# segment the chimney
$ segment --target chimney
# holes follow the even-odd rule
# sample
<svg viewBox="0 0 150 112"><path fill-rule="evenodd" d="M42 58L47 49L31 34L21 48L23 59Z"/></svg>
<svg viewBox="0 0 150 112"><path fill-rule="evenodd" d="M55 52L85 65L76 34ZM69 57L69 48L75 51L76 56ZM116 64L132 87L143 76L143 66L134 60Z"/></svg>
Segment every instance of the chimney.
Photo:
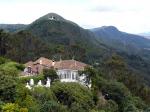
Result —
<svg viewBox="0 0 150 112"><path fill-rule="evenodd" d="M54 68L55 62L55 61L53 60L52 65Z"/></svg>
<svg viewBox="0 0 150 112"><path fill-rule="evenodd" d="M39 62L42 66L42 60L41 60Z"/></svg>

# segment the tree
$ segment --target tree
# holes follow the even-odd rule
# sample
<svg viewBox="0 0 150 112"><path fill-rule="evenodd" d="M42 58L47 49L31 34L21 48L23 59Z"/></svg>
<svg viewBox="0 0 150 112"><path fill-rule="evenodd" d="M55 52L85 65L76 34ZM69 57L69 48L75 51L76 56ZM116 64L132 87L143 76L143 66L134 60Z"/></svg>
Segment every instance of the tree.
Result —
<svg viewBox="0 0 150 112"><path fill-rule="evenodd" d="M55 97L53 92L48 88L42 87L35 87L33 91L32 92L32 96L42 104L44 104L42 103L50 100L56 100L56 97Z"/></svg>
<svg viewBox="0 0 150 112"><path fill-rule="evenodd" d="M103 94L105 95L106 99L111 99L115 101L119 104L122 103L123 100L130 95L130 91L128 89L124 84L117 82L112 81L108 83L105 84L107 85L103 85L101 89Z"/></svg>
<svg viewBox="0 0 150 112"><path fill-rule="evenodd" d="M31 95L27 95L25 99L20 103L22 104L18 104L22 106L22 107L26 107L29 111L30 112L40 112L40 105L36 99L32 96Z"/></svg>
<svg viewBox="0 0 150 112"><path fill-rule="evenodd" d="M41 106L40 112L68 112L67 108L64 106L60 104L55 101L51 100L47 101Z"/></svg>
<svg viewBox="0 0 150 112"><path fill-rule="evenodd" d="M119 80L119 81L123 79L124 78L121 78L126 76L126 71L127 73L126 68L126 64L123 59L123 58L115 54L113 54L111 58L106 61L104 65L105 69L105 71L107 78L112 79L116 80L115 79Z"/></svg>
<svg viewBox="0 0 150 112"><path fill-rule="evenodd" d="M1 57L0 58L0 65L10 61L11 60Z"/></svg>
<svg viewBox="0 0 150 112"><path fill-rule="evenodd" d="M126 106L123 112L139 112L139 110L132 104L128 104L127 108Z"/></svg>
<svg viewBox="0 0 150 112"><path fill-rule="evenodd" d="M107 112L118 112L119 110L118 109L118 105L115 101L111 100L107 100L104 102L106 103L98 106L97 105L97 109L100 110L105 110ZM98 102L101 103L101 102L102 101Z"/></svg>
<svg viewBox="0 0 150 112"><path fill-rule="evenodd" d="M53 69L45 69L44 68L43 73L45 80L48 78L52 79L51 80L51 84L55 79L58 79L59 78L55 70Z"/></svg>
<svg viewBox="0 0 150 112"><path fill-rule="evenodd" d="M51 89L54 93L57 99L61 104L65 105L69 108L72 108L72 106L77 105L79 105L77 106L87 111L93 107L93 97L91 91L87 88L77 83L67 83L55 82L51 87Z"/></svg>
<svg viewBox="0 0 150 112"><path fill-rule="evenodd" d="M20 108L19 112L28 112L28 109L26 108Z"/></svg>
<svg viewBox="0 0 150 112"><path fill-rule="evenodd" d="M12 103L6 103L2 108L2 112L19 112L19 108L18 104Z"/></svg>
<svg viewBox="0 0 150 112"><path fill-rule="evenodd" d="M89 84L90 84L91 79L92 80L92 84L93 86L93 82L95 79L97 74L95 69L91 67L86 67L85 70L80 72L80 75L84 74L86 77L86 83Z"/></svg>
<svg viewBox="0 0 150 112"><path fill-rule="evenodd" d="M0 71L0 86L1 84L0 89L0 98L1 100L6 102L7 101L14 101L15 97L16 85L16 79L12 76L5 74L5 72L4 71Z"/></svg>
<svg viewBox="0 0 150 112"><path fill-rule="evenodd" d="M105 112L109 111L108 112L110 111L111 112L117 112L118 110L118 105L115 101L111 100L108 100L107 104L106 105L106 109L103 109L107 111Z"/></svg>
<svg viewBox="0 0 150 112"><path fill-rule="evenodd" d="M2 108L2 112L28 112L28 109L26 108L20 108L18 104L14 103L7 103L3 105Z"/></svg>
<svg viewBox="0 0 150 112"><path fill-rule="evenodd" d="M143 112L150 112L150 107L148 108Z"/></svg>
<svg viewBox="0 0 150 112"><path fill-rule="evenodd" d="M71 112L86 112L88 111L84 109L81 104L75 102L73 103L72 103L70 108Z"/></svg>
<svg viewBox="0 0 150 112"><path fill-rule="evenodd" d="M2 56L6 55L8 47L8 42L9 38L8 40L8 34L6 33L2 30L0 30L0 55Z"/></svg>

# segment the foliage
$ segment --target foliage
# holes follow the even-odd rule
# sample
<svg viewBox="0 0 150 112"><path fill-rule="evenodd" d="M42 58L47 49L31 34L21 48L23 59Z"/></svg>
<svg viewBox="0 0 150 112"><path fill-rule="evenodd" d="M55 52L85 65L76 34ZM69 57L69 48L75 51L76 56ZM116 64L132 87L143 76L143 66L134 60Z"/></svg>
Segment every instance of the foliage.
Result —
<svg viewBox="0 0 150 112"><path fill-rule="evenodd" d="M111 99L117 102L117 103L121 103L121 101L123 101L126 97L130 95L130 93L128 89L121 83L117 82L110 82L108 83L101 88L102 91L104 95L108 95L105 97L108 97L108 99Z"/></svg>
<svg viewBox="0 0 150 112"><path fill-rule="evenodd" d="M5 104L2 108L2 112L19 112L19 106L16 104L12 103L9 103Z"/></svg>
<svg viewBox="0 0 150 112"><path fill-rule="evenodd" d="M67 108L64 106L60 104L55 101L46 101L42 106L40 112L68 112Z"/></svg>
<svg viewBox="0 0 150 112"><path fill-rule="evenodd" d="M43 71L44 79L46 80L48 78L52 79L51 80L52 83L55 79L58 79L58 76L55 70L53 69L44 69Z"/></svg>
<svg viewBox="0 0 150 112"><path fill-rule="evenodd" d="M111 58L106 61L101 70L102 74L103 72L103 77L104 77L109 80L116 80L123 83L135 96L138 96L143 99L142 100L146 101L146 103L150 103L149 95L150 91L150 89L146 84L145 80L141 77L136 74L128 68L128 67L124 61L121 57L115 54Z"/></svg>
<svg viewBox="0 0 150 112"><path fill-rule="evenodd" d="M132 104L128 104L128 105L124 110L124 112L139 112L137 108Z"/></svg>
<svg viewBox="0 0 150 112"><path fill-rule="evenodd" d="M11 60L1 57L0 58L0 65L10 61Z"/></svg>
<svg viewBox="0 0 150 112"><path fill-rule="evenodd" d="M17 76L18 73L24 69L24 65L16 63L17 62L6 62L5 64L1 64L0 67L1 71L2 70L6 72L4 73L9 72L7 73L8 75Z"/></svg>
<svg viewBox="0 0 150 112"><path fill-rule="evenodd" d="M54 70L44 70L45 73L38 76L26 77L18 77L18 73L23 69L22 65L11 61L4 58L0 58L0 90L0 111L20 112L46 112L50 111L57 112L112 112L138 112L142 111L145 112L149 112L149 96L150 91L149 86L137 77L133 77L136 75L131 71L129 70L126 64L122 58L118 56L113 55L110 59L106 61L103 67L99 66L96 66L96 69L93 67L86 68L82 73L85 73L88 78L88 81L92 80L92 88L88 88L81 85L77 83L66 83L58 82L54 81L50 88L40 87L35 87L34 89L30 90L25 87L26 82L33 78L37 84L37 80L43 80L48 77L54 79L59 78Z"/></svg>
<svg viewBox="0 0 150 112"><path fill-rule="evenodd" d="M43 74L39 74L38 76L34 76L24 77L19 77L19 82L23 84L24 84L30 81L30 79L33 79L35 83L38 83L39 80L44 80L44 78Z"/></svg>
<svg viewBox="0 0 150 112"><path fill-rule="evenodd" d="M108 112L106 111L110 112L108 111L112 112L116 112L120 109L118 109L118 105L115 101L111 100L108 100L108 101L106 105L105 111Z"/></svg>
<svg viewBox="0 0 150 112"><path fill-rule="evenodd" d="M82 72L79 74L83 75L82 74L86 75L86 83L90 84L91 79L93 83L94 81L94 80L96 77L96 72L94 68L90 67L86 67L84 71L80 71ZM92 85L93 85L93 84L92 83Z"/></svg>
<svg viewBox="0 0 150 112"><path fill-rule="evenodd" d="M30 95L31 95L31 91L25 87L25 85L21 83L18 83L16 90L16 94L15 101L17 103L21 106L24 106L24 102L23 102L29 94Z"/></svg>
<svg viewBox="0 0 150 112"><path fill-rule="evenodd" d="M56 99L54 95L50 89L49 88L41 87L35 87L33 91L32 92L32 96L37 100L42 103L48 101L52 100L56 100Z"/></svg>
<svg viewBox="0 0 150 112"><path fill-rule="evenodd" d="M5 55L7 53L8 45L8 40L7 42L8 39L8 35L10 35L2 30L0 30L0 56Z"/></svg>
<svg viewBox="0 0 150 112"><path fill-rule="evenodd" d="M26 108L20 108L19 112L28 112L28 109Z"/></svg>
<svg viewBox="0 0 150 112"><path fill-rule="evenodd" d="M38 104L37 100L33 97L31 95L27 95L26 97L21 103L22 106L27 108L29 111L30 112L40 112L40 104Z"/></svg>
<svg viewBox="0 0 150 112"><path fill-rule="evenodd" d="M92 93L86 88L76 83L62 83L56 82L58 83L54 83L51 87L51 89L54 93L58 101L64 105L69 106L67 107L71 107L71 105L76 105L72 103L74 103L78 104L85 110L90 110L88 109L92 108L93 104L92 97Z"/></svg>
<svg viewBox="0 0 150 112"><path fill-rule="evenodd" d="M3 101L14 101L16 88L16 81L15 77L14 77L10 75L6 75L8 74L4 72L6 71L0 71L0 86L1 84L0 89L0 99Z"/></svg>

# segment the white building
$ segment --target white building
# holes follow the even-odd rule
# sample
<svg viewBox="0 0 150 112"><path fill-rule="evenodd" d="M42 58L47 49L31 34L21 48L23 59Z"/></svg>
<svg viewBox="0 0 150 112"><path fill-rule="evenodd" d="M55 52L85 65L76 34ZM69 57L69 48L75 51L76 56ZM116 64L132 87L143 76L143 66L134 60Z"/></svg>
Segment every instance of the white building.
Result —
<svg viewBox="0 0 150 112"><path fill-rule="evenodd" d="M83 79L86 78L85 75L79 76L79 73L77 72L84 70L88 65L84 63L74 60L65 60L55 61L55 62L46 58L40 57L42 58L40 58L34 62L30 61L25 64L25 68L26 67L23 73L24 77L25 76L37 75L43 71L43 69L51 69L51 68L55 69L58 75L61 82L81 82L83 85L84 81L83 83L84 80ZM81 80L82 79L82 82Z"/></svg>

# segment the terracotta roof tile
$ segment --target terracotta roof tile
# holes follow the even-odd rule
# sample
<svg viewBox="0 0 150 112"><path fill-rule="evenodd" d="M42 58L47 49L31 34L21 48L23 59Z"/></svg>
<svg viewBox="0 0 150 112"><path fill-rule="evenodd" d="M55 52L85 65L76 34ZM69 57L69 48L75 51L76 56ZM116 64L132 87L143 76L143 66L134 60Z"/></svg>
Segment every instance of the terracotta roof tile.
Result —
<svg viewBox="0 0 150 112"><path fill-rule="evenodd" d="M39 64L50 67L52 66L52 63L53 61L43 57L40 58L33 63L35 64Z"/></svg>
<svg viewBox="0 0 150 112"><path fill-rule="evenodd" d="M54 66L53 65L53 61L43 57L40 58L34 62L30 61L26 63L25 64L26 67L31 67L32 69L32 71L37 72L37 71L42 72L43 69L45 68L49 68L53 67L56 69L65 69L80 70L84 70L85 67L89 65L86 64L75 60L63 60L54 62Z"/></svg>
<svg viewBox="0 0 150 112"><path fill-rule="evenodd" d="M86 64L75 60L64 60L56 62L55 61L55 66L53 66L57 69L67 69L80 70L84 70L85 67L89 65Z"/></svg>

